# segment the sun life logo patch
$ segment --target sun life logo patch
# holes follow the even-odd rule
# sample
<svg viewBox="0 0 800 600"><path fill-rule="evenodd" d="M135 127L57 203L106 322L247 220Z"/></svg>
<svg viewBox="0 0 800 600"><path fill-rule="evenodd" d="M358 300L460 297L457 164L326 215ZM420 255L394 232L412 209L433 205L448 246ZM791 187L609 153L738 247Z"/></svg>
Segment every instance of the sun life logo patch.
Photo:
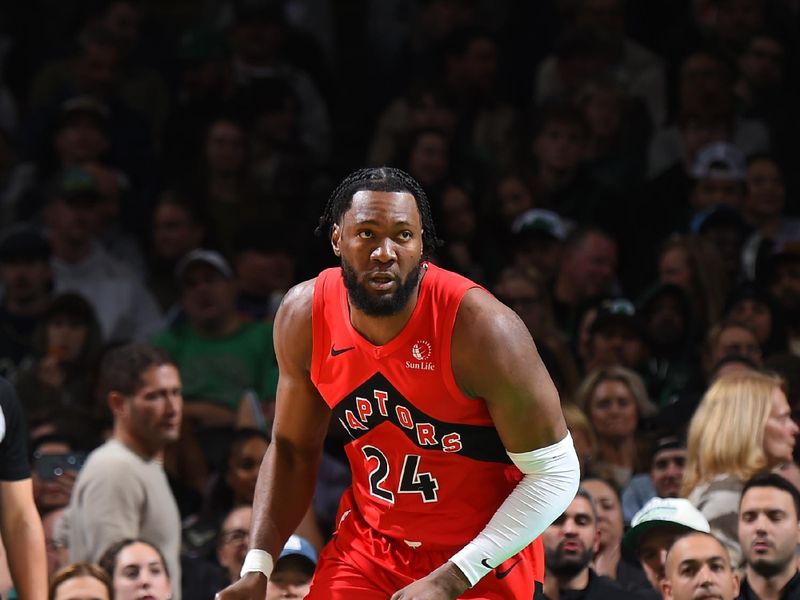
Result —
<svg viewBox="0 0 800 600"><path fill-rule="evenodd" d="M411 351L413 356L416 360L423 361L429 359L432 353L432 347L430 343L426 340L418 340L413 346Z"/></svg>

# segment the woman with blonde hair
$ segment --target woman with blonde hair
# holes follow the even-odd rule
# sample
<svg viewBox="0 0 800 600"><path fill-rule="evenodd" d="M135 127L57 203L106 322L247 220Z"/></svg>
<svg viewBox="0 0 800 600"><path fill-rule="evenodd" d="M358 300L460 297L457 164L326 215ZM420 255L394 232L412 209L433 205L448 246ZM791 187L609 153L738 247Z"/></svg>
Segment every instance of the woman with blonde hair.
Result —
<svg viewBox="0 0 800 600"><path fill-rule="evenodd" d="M709 522L713 533L725 544L735 565L741 565L742 556L737 536L738 507L744 482L760 471L770 470L783 463L791 461L798 429L792 418L783 380L776 375L746 371L732 373L718 378L706 392L690 423L688 433L688 455L681 492L696 506Z"/></svg>
<svg viewBox="0 0 800 600"><path fill-rule="evenodd" d="M640 376L631 370L620 366L610 366L596 369L588 374L577 391L577 404L588 417L597 439L597 453L592 464L593 471L611 478L620 490L627 485L634 473L646 471L649 467L648 460L649 454L646 450L647 440L637 433L641 420L656 415L657 409L648 397L645 385Z"/></svg>

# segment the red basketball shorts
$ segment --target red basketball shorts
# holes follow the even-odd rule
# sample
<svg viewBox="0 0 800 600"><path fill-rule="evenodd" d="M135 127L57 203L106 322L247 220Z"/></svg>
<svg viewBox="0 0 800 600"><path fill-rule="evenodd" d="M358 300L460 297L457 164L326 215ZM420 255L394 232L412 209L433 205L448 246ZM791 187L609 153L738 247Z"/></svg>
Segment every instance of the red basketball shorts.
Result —
<svg viewBox="0 0 800 600"><path fill-rule="evenodd" d="M384 536L370 527L355 510L342 518L337 531L321 553L307 600L388 600L396 591L425 576L448 560L458 549L443 551L426 550L422 547L412 548L402 541ZM544 577L544 558L542 542L540 537L521 552L507 560L490 572L474 587L463 594L461 598L475 600L531 600L540 596Z"/></svg>

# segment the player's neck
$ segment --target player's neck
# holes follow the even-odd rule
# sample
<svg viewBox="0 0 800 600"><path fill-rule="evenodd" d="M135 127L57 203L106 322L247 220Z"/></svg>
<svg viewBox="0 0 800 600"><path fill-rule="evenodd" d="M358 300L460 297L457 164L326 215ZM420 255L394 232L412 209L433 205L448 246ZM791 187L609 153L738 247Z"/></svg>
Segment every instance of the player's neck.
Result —
<svg viewBox="0 0 800 600"><path fill-rule="evenodd" d="M350 318L353 328L363 337L375 346L383 346L400 334L412 316L418 300L419 290L419 285L403 309L396 314L380 317L369 315L349 303Z"/></svg>

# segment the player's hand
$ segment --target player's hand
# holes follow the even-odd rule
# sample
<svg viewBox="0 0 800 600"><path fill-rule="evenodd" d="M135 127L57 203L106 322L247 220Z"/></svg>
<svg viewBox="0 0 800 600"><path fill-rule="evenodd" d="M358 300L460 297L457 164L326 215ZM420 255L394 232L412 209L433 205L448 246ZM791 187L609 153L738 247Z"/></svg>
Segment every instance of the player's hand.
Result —
<svg viewBox="0 0 800 600"><path fill-rule="evenodd" d="M469 582L458 567L448 562L438 568L425 577L414 582L392 595L391 600L455 600L469 588Z"/></svg>
<svg viewBox="0 0 800 600"><path fill-rule="evenodd" d="M240 579L215 595L215 600L263 600L266 595L267 579L261 572L251 572L246 574Z"/></svg>

